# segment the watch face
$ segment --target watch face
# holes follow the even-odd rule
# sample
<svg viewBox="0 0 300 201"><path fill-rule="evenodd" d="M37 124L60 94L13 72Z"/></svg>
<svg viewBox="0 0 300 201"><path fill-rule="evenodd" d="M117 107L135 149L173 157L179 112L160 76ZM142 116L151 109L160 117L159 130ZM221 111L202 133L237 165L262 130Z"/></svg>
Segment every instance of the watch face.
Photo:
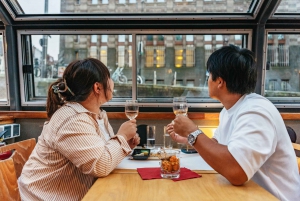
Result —
<svg viewBox="0 0 300 201"><path fill-rule="evenodd" d="M194 136L190 134L188 137L188 141L189 143L193 143L194 139Z"/></svg>

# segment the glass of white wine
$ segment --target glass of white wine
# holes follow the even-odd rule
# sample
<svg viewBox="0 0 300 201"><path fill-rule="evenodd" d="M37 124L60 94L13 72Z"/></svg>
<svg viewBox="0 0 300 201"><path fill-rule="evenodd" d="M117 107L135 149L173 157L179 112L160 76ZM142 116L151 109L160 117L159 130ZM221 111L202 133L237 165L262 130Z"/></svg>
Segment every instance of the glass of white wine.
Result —
<svg viewBox="0 0 300 201"><path fill-rule="evenodd" d="M187 116L188 109L186 97L182 96L183 97L174 97L173 100L173 111L176 116L178 115L182 115Z"/></svg>
<svg viewBox="0 0 300 201"><path fill-rule="evenodd" d="M129 118L130 120L134 119L138 116L139 110L139 106L137 100L126 100L125 107L125 113L128 119Z"/></svg>

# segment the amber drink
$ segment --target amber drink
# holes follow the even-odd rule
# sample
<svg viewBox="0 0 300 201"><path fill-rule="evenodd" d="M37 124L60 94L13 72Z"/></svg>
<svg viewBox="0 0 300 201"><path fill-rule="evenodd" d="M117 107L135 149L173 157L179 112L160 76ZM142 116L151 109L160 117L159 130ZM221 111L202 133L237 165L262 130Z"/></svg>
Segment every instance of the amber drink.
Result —
<svg viewBox="0 0 300 201"><path fill-rule="evenodd" d="M164 178L171 179L175 178L179 178L180 174L180 151L178 150L165 150L161 153L160 158L161 162L160 160L161 177Z"/></svg>

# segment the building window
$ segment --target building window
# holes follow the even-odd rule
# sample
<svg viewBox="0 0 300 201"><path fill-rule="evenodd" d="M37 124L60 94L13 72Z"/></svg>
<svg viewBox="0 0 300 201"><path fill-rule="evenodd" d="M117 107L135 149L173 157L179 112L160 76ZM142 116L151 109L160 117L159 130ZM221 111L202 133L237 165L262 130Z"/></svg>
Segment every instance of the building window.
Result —
<svg viewBox="0 0 300 201"><path fill-rule="evenodd" d="M128 53L129 57L128 66L131 67L132 67L132 46L129 46L128 49Z"/></svg>
<svg viewBox="0 0 300 201"><path fill-rule="evenodd" d="M186 35L186 41L191 42L195 41L194 40L194 36L192 35Z"/></svg>
<svg viewBox="0 0 300 201"><path fill-rule="evenodd" d="M283 40L284 39L284 35L283 34L279 34L278 36L278 40Z"/></svg>
<svg viewBox="0 0 300 201"><path fill-rule="evenodd" d="M221 35L216 35L216 41L223 41L223 36Z"/></svg>
<svg viewBox="0 0 300 201"><path fill-rule="evenodd" d="M108 35L101 35L101 42L103 43L107 43L108 39Z"/></svg>
<svg viewBox="0 0 300 201"><path fill-rule="evenodd" d="M91 35L91 41L92 43L96 43L97 41L97 35Z"/></svg>
<svg viewBox="0 0 300 201"><path fill-rule="evenodd" d="M281 82L281 90L284 91L289 91L289 87L290 89L289 84L289 80L287 79L282 79Z"/></svg>
<svg viewBox="0 0 300 201"><path fill-rule="evenodd" d="M182 35L175 35L175 41L182 41Z"/></svg>
<svg viewBox="0 0 300 201"><path fill-rule="evenodd" d="M235 40L242 40L242 35L235 35Z"/></svg>
<svg viewBox="0 0 300 201"><path fill-rule="evenodd" d="M195 65L195 58L194 53L195 49L194 45L187 45L186 48L186 67L194 67Z"/></svg>
<svg viewBox="0 0 300 201"><path fill-rule="evenodd" d="M125 35L119 35L118 37L118 41L121 42L125 42Z"/></svg>
<svg viewBox="0 0 300 201"><path fill-rule="evenodd" d="M175 46L175 67L180 68L183 66L183 50L182 46Z"/></svg>
<svg viewBox="0 0 300 201"><path fill-rule="evenodd" d="M108 0L102 0L102 4L108 4Z"/></svg>
<svg viewBox="0 0 300 201"><path fill-rule="evenodd" d="M75 35L74 37L74 41L75 43L79 43L79 40L80 36L79 35Z"/></svg>
<svg viewBox="0 0 300 201"><path fill-rule="evenodd" d="M76 4L80 5L78 4L80 4L80 0L76 0Z"/></svg>
<svg viewBox="0 0 300 201"><path fill-rule="evenodd" d="M156 62L156 67L164 67L165 65L165 47L163 46L157 46L156 49L156 58L155 56Z"/></svg>
<svg viewBox="0 0 300 201"><path fill-rule="evenodd" d="M107 46L101 46L100 51L100 60L106 67L107 65Z"/></svg>
<svg viewBox="0 0 300 201"><path fill-rule="evenodd" d="M164 41L164 36L162 35L158 35L157 38L158 41Z"/></svg>
<svg viewBox="0 0 300 201"><path fill-rule="evenodd" d="M147 35L147 41L153 41L153 35Z"/></svg>
<svg viewBox="0 0 300 201"><path fill-rule="evenodd" d="M146 55L145 64L146 67L153 67L154 65L154 48L151 46L147 46L146 48L145 46L145 51Z"/></svg>
<svg viewBox="0 0 300 201"><path fill-rule="evenodd" d="M98 4L98 0L92 0L92 4Z"/></svg>
<svg viewBox="0 0 300 201"><path fill-rule="evenodd" d="M186 80L186 86L189 87L194 87L194 80L188 80L190 79Z"/></svg>
<svg viewBox="0 0 300 201"><path fill-rule="evenodd" d="M120 67L124 67L125 61L125 46L118 46L118 66Z"/></svg>
<svg viewBox="0 0 300 201"><path fill-rule="evenodd" d="M205 35L204 37L204 41L212 41L212 36L210 35Z"/></svg>
<svg viewBox="0 0 300 201"><path fill-rule="evenodd" d="M275 91L276 90L277 80L278 79L270 79L269 82L269 90L271 91Z"/></svg>
<svg viewBox="0 0 300 201"><path fill-rule="evenodd" d="M95 46L91 46L90 49L90 57L93 58L97 58L97 47Z"/></svg>
<svg viewBox="0 0 300 201"><path fill-rule="evenodd" d="M269 44L267 48L267 57L269 62L270 60L270 65L276 67L285 66L289 66L289 46L287 45L279 44L278 46L270 44Z"/></svg>

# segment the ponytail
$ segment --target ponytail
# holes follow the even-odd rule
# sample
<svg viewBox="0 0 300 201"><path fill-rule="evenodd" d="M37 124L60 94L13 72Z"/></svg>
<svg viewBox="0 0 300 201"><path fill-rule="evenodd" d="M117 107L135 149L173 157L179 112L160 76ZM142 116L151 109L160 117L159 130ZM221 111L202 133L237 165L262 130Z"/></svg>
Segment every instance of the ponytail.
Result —
<svg viewBox="0 0 300 201"><path fill-rule="evenodd" d="M46 106L47 114L48 118L50 119L56 110L60 108L66 101L66 100L70 98L67 96L75 96L75 95L72 91L67 85L66 81L61 78L59 78L56 82L52 83L49 88L48 91L47 108Z"/></svg>

